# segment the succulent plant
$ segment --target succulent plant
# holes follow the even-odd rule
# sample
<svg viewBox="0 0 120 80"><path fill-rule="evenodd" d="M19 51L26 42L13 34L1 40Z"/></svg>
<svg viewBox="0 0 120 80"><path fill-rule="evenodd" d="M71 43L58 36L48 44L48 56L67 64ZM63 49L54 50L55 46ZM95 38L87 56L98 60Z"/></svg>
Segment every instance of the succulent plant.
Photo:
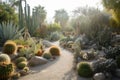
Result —
<svg viewBox="0 0 120 80"><path fill-rule="evenodd" d="M49 53L43 53L43 55L42 56L47 59L51 59L52 57L53 56Z"/></svg>
<svg viewBox="0 0 120 80"><path fill-rule="evenodd" d="M11 61L9 56L6 54L0 53L0 65L6 64L10 64Z"/></svg>
<svg viewBox="0 0 120 80"><path fill-rule="evenodd" d="M42 56L43 52L41 49L39 49L36 54L38 56Z"/></svg>
<svg viewBox="0 0 120 80"><path fill-rule="evenodd" d="M11 41L8 41L4 44L3 48L3 52L9 55L11 54L15 54L17 50L17 46L15 42Z"/></svg>
<svg viewBox="0 0 120 80"><path fill-rule="evenodd" d="M87 62L80 62L79 64L78 62L78 66L77 70L78 74L82 77L84 77L88 78L93 76L93 72L91 67L89 63Z"/></svg>
<svg viewBox="0 0 120 80"><path fill-rule="evenodd" d="M60 50L57 46L54 46L50 47L50 48L49 52L54 56L60 56Z"/></svg>
<svg viewBox="0 0 120 80"><path fill-rule="evenodd" d="M28 60L24 57L20 57L16 59L16 62L17 64L24 61L26 62Z"/></svg>
<svg viewBox="0 0 120 80"><path fill-rule="evenodd" d="M17 66L19 69L23 69L27 66L27 62L24 61L19 63L18 62Z"/></svg>
<svg viewBox="0 0 120 80"><path fill-rule="evenodd" d="M8 64L6 65L0 65L0 80L7 80L12 77L12 76L14 72L14 68L13 64Z"/></svg>

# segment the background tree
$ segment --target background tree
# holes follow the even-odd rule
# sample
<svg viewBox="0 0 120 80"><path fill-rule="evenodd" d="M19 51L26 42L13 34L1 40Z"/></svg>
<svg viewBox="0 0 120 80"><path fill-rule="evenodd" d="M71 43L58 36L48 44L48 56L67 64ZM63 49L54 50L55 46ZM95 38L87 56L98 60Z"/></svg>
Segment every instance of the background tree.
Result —
<svg viewBox="0 0 120 80"><path fill-rule="evenodd" d="M33 9L36 10L38 14L36 14L38 18L39 24L39 26L43 25L41 24L44 23L44 20L45 22L47 12L45 11L44 6L43 8L40 4L39 6L37 6Z"/></svg>
<svg viewBox="0 0 120 80"><path fill-rule="evenodd" d="M102 0L104 6L112 15L112 20L113 18L112 23L117 24L116 26L119 26L120 28L120 0ZM114 26L115 26L116 25L114 25Z"/></svg>
<svg viewBox="0 0 120 80"><path fill-rule="evenodd" d="M54 15L55 20L53 20L57 23L60 23L61 27L65 27L69 18L68 13L63 9L59 9L61 10L56 10L55 13L55 17Z"/></svg>
<svg viewBox="0 0 120 80"><path fill-rule="evenodd" d="M2 4L0 4L0 23L3 22L7 21L11 21L11 20L16 23L18 20L16 12L15 14L15 9L9 6L11 5L4 3Z"/></svg>

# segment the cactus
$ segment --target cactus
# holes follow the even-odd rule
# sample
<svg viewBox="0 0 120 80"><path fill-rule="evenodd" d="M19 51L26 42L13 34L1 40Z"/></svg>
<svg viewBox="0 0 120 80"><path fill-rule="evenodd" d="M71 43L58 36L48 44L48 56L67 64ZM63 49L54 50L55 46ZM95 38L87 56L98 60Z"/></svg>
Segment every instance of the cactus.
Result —
<svg viewBox="0 0 120 80"><path fill-rule="evenodd" d="M24 61L19 63L18 62L17 66L19 69L23 69L27 66L27 62Z"/></svg>
<svg viewBox="0 0 120 80"><path fill-rule="evenodd" d="M15 42L11 41L8 41L4 44L3 48L3 52L9 55L11 54L15 54L17 50L17 46Z"/></svg>
<svg viewBox="0 0 120 80"><path fill-rule="evenodd" d="M0 53L0 65L6 64L10 64L11 61L9 56L6 54L4 54Z"/></svg>
<svg viewBox="0 0 120 80"><path fill-rule="evenodd" d="M28 60L24 57L20 57L16 59L16 62L17 64L24 61L25 62Z"/></svg>
<svg viewBox="0 0 120 80"><path fill-rule="evenodd" d="M50 48L49 52L54 56L60 56L60 51L58 47L57 46L54 46L50 47Z"/></svg>
<svg viewBox="0 0 120 80"><path fill-rule="evenodd" d="M14 68L13 64L9 64L7 65L0 65L0 80L7 80L12 77L12 76L14 72Z"/></svg>
<svg viewBox="0 0 120 80"><path fill-rule="evenodd" d="M42 56L43 52L41 49L39 49L36 54L38 56Z"/></svg>
<svg viewBox="0 0 120 80"><path fill-rule="evenodd" d="M53 56L49 53L44 53L42 56L47 59L51 59L52 57Z"/></svg>
<svg viewBox="0 0 120 80"><path fill-rule="evenodd" d="M78 65L77 72L78 70L78 74L82 77L84 77L88 78L93 76L93 72L91 67L89 63L87 62L80 62Z"/></svg>

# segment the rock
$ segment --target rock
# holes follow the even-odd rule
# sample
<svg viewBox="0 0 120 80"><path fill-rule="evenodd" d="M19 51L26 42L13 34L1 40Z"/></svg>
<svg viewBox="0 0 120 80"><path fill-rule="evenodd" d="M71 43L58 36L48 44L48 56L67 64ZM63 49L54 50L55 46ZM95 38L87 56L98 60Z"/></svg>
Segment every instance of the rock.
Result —
<svg viewBox="0 0 120 80"><path fill-rule="evenodd" d="M44 46L45 44L45 47L49 47L53 45L48 41L47 40L43 40L42 44L43 43Z"/></svg>
<svg viewBox="0 0 120 80"><path fill-rule="evenodd" d="M36 56L32 57L29 61L29 65L31 66L35 66L45 64L49 61L48 60L42 57Z"/></svg>
<svg viewBox="0 0 120 80"><path fill-rule="evenodd" d="M93 80L105 80L105 75L102 73L96 73L93 78L95 79Z"/></svg>
<svg viewBox="0 0 120 80"><path fill-rule="evenodd" d="M120 69L116 69L115 74L117 77L120 77Z"/></svg>

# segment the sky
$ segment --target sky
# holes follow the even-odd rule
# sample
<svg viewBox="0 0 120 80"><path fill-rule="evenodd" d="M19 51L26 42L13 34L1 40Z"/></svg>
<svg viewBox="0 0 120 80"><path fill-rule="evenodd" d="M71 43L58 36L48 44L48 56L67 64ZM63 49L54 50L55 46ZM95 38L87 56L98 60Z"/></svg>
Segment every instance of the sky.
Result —
<svg viewBox="0 0 120 80"><path fill-rule="evenodd" d="M55 13L55 10L64 9L69 13L69 16L72 12L72 11L78 7L82 6L82 7L87 5L90 6L95 7L102 8L101 4L101 0L27 0L27 2L31 7L32 9L35 5L36 6L40 5L45 7L45 9L47 12L47 21L50 22L53 20L53 17Z"/></svg>

